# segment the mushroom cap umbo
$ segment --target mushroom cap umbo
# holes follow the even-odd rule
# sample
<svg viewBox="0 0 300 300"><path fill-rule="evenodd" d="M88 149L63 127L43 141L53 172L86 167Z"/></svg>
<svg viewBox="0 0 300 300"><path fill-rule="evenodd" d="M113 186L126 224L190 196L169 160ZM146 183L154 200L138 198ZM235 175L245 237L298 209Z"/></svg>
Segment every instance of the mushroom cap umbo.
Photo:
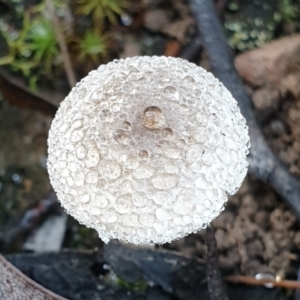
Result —
<svg viewBox="0 0 300 300"><path fill-rule="evenodd" d="M182 59L167 57L135 57L113 61L93 71L72 89L70 93L61 104L51 126L48 142L49 148L48 166L51 182L64 209L81 223L96 229L104 242L108 242L111 238L138 244L166 243L204 228L221 213L227 200L227 194L234 194L240 186L246 174L248 164L246 158L249 147L248 129L235 100L227 89L211 74L201 68Z"/></svg>

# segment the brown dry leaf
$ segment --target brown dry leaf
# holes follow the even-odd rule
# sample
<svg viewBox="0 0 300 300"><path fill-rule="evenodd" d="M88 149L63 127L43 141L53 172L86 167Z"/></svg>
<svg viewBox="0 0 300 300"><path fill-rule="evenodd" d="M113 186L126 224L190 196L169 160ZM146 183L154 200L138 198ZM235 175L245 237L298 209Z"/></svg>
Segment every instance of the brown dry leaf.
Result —
<svg viewBox="0 0 300 300"><path fill-rule="evenodd" d="M67 299L57 295L38 284L30 279L21 272L11 264L2 256L0 254L0 299L11 300L67 300Z"/></svg>
<svg viewBox="0 0 300 300"><path fill-rule="evenodd" d="M178 57L179 53L180 53L181 45L178 41L174 40L172 40L168 42L165 49L164 54L166 56Z"/></svg>

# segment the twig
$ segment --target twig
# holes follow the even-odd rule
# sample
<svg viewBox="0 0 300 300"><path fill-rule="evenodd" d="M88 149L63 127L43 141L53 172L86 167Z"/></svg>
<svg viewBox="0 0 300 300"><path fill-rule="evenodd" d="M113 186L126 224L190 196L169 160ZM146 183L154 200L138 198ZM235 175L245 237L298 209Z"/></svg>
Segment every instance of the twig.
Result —
<svg viewBox="0 0 300 300"><path fill-rule="evenodd" d="M198 31L194 38L192 38L190 42L184 48L180 56L182 58L188 60L192 62L196 62L197 59L202 50L203 50L201 42L201 37L199 32ZM220 18L222 18L224 12L227 4L227 0L218 0L215 4L215 8L217 16Z"/></svg>
<svg viewBox="0 0 300 300"><path fill-rule="evenodd" d="M55 115L58 106L45 96L35 92L30 91L25 85L23 85L21 81L9 75L8 73L1 69L0 72L0 90L6 100L11 104L19 107L39 110L40 111L48 115L53 116Z"/></svg>
<svg viewBox="0 0 300 300"><path fill-rule="evenodd" d="M280 280L260 279L256 279L255 277L247 276L236 275L234 276L229 276L224 279L228 282L235 283L240 283L249 285L264 286L269 285L267 286L273 287L277 287L289 289L300 289L300 282L288 280Z"/></svg>
<svg viewBox="0 0 300 300"><path fill-rule="evenodd" d="M209 225L206 230L207 257L206 264L206 273L208 289L209 295L211 300L228 300L228 298L223 287L222 279L219 268L218 259L217 246L216 244L215 235L213 230Z"/></svg>
<svg viewBox="0 0 300 300"><path fill-rule="evenodd" d="M51 18L52 23L54 27L56 34L56 38L63 56L63 61L66 74L71 88L75 86L76 82L76 78L75 75L71 62L64 36L60 27L60 23L55 12L55 9L52 0L45 0L47 8L49 11Z"/></svg>
<svg viewBox="0 0 300 300"><path fill-rule="evenodd" d="M200 32L202 36L202 44L209 58L212 69L215 75L227 88L238 102L240 108L242 113L246 119L249 127L249 131L251 146L249 157L249 173L259 179L270 184L283 198L292 208L300 219L300 185L296 179L287 169L283 164L273 153L269 147L257 122L254 115L252 106L234 66L230 51L225 38L221 27L215 12L213 4L211 0L190 0L191 8L194 14Z"/></svg>
<svg viewBox="0 0 300 300"><path fill-rule="evenodd" d="M73 35L74 32L73 27L74 19L70 6L70 1L66 0L65 3L65 9L64 20L66 24L66 31L68 35Z"/></svg>

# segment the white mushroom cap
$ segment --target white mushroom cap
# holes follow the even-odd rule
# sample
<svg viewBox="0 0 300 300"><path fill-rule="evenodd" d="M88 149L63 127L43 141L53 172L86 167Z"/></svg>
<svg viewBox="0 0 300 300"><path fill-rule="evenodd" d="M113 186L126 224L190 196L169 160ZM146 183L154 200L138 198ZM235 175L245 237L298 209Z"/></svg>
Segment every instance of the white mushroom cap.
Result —
<svg viewBox="0 0 300 300"><path fill-rule="evenodd" d="M62 205L68 213L85 225L96 229L104 242L108 242L112 238L138 244L165 243L204 228L222 211L228 194L234 194L240 186L246 174L248 165L246 158L249 147L249 140L247 126L233 97L219 81L203 69L182 59L167 57L136 57L123 60L116 60L93 71L79 83L75 87L61 104L51 127L48 141L49 149L48 168L52 184Z"/></svg>

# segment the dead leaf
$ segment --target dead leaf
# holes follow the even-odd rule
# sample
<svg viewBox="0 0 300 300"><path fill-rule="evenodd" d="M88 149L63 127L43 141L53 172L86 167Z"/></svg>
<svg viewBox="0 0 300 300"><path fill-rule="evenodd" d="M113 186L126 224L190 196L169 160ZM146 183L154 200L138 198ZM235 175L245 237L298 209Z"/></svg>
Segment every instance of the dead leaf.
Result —
<svg viewBox="0 0 300 300"><path fill-rule="evenodd" d="M178 57L181 48L181 44L176 40L172 40L168 42L165 49L164 54L166 56Z"/></svg>
<svg viewBox="0 0 300 300"><path fill-rule="evenodd" d="M20 271L7 261L4 257L0 255L0 299L11 300L67 300L67 299L57 295L43 287L27 277Z"/></svg>

